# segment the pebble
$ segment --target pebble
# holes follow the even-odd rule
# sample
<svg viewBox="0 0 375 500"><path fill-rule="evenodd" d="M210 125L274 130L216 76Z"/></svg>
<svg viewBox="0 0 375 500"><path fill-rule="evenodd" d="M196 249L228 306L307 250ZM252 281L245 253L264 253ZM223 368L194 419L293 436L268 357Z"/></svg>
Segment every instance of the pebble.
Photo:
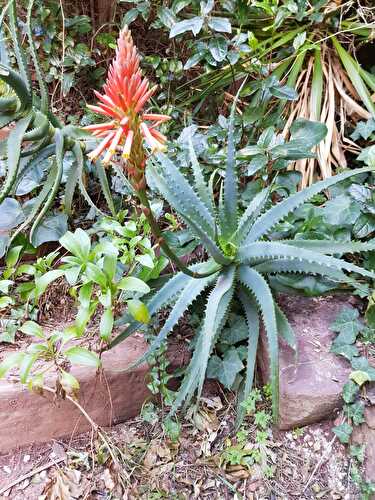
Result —
<svg viewBox="0 0 375 500"><path fill-rule="evenodd" d="M29 462L31 457L29 456L31 455L24 455L23 460L24 463L28 463Z"/></svg>
<svg viewBox="0 0 375 500"><path fill-rule="evenodd" d="M3 468L4 472L5 472L10 475L12 472L13 471L9 468L11 467L5 466L3 466Z"/></svg>

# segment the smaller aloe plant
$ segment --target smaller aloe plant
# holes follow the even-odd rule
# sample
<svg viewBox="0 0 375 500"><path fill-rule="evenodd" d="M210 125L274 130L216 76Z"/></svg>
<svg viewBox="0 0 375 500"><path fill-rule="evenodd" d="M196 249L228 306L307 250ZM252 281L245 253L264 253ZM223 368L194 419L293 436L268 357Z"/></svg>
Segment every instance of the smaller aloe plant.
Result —
<svg viewBox="0 0 375 500"><path fill-rule="evenodd" d="M0 154L5 163L5 178L0 188L0 218L2 209L1 203L16 191L17 187L29 172L47 159L51 159L50 167L46 171L42 188L34 199L32 207L25 220L12 235L12 239L31 224L30 241L43 218L51 207L57 195L63 179L63 162L65 153L69 151L73 154L74 162L68 173L63 200L64 209L69 214L72 208L73 197L77 186L90 206L99 211L91 200L86 190L84 178L84 153L87 147L86 141L91 135L70 125L65 126L51 111L48 92L38 60L31 29L31 19L34 0L30 0L28 4L26 26L28 46L37 79L39 90L34 89L31 82L30 69L19 36L16 12L16 0L10 0L0 13L0 130L14 122L14 128L9 129L9 134L6 140L0 142ZM96 161L96 168L106 200L111 211L115 212L105 171L101 163ZM17 62L17 70L10 67L10 60L5 41L5 29L2 24L6 15L8 19L7 27Z"/></svg>
<svg viewBox="0 0 375 500"><path fill-rule="evenodd" d="M277 421L279 402L279 382L278 341L280 336L295 350L296 344L294 333L286 317L278 305L273 284L272 276L287 273L324 276L339 283L353 283L352 273L375 279L375 274L333 255L375 250L375 242L350 242L307 240L293 240L271 241L267 236L274 227L306 201L318 193L351 176L372 170L368 168L346 171L336 176L317 183L268 208L267 202L271 188L267 188L256 195L243 213L239 214L238 176L236 170L233 130L234 110L233 106L229 125L227 158L224 179L218 207L203 176L194 151L190 144L190 154L194 177L194 185L190 184L176 166L163 154L159 154L149 162L146 170L147 176L169 204L182 218L193 235L201 241L209 257L207 261L195 264L173 276L147 303L151 315L168 306L171 311L164 325L141 361L158 349L186 311L199 296L208 291L205 313L198 332L193 354L172 408L173 413L184 401L187 406L196 392L200 396L209 359L234 302L241 303L248 330L247 375L241 392L242 398L246 398L252 389L261 321L264 325L270 360L270 379L272 388L274 417ZM113 340L112 347L143 326L125 316L117 322L127 327ZM162 243L160 229L156 233Z"/></svg>

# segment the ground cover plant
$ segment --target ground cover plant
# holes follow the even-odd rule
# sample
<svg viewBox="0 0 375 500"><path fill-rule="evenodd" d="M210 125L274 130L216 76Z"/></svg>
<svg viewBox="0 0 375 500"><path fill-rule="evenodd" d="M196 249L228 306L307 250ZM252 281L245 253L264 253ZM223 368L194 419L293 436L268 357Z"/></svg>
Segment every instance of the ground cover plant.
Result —
<svg viewBox="0 0 375 500"><path fill-rule="evenodd" d="M298 360L297 339L279 304L278 293L314 296L343 292L360 296L368 329L357 326L362 335L343 339L338 321L332 351L350 360L355 373L344 389L344 411L334 431L343 444L349 441L351 424L362 424L364 415L358 389L374 377L367 359L373 351L375 255L373 193L375 161L374 137L373 66L359 64L371 43L373 8L366 3L357 7L319 2L256 2L228 1L121 2L108 8L110 23L98 26L96 2L67 17L68 1L53 6L34 0L20 6L8 0L0 15L0 217L0 256L3 262L0 283L0 342L16 352L0 362L0 377L10 374L36 392L50 391L78 405L79 383L70 372L70 365L81 364L101 369L101 354L141 330L150 347L137 363L150 362L149 390L162 398L162 433L177 446L181 434L180 409L188 420L199 421L205 379L217 379L226 390L235 391L237 406L230 421L233 432L215 458L221 470L261 468L261 477L270 482L276 473L268 430L272 420L279 421L279 339L290 346ZM170 389L171 372L167 354L169 336L187 325L191 359L178 374L181 383L176 393ZM67 295L71 310L69 324L52 330L45 323L45 305L58 293ZM270 384L263 389L267 407L257 409L257 354L261 335L266 341L270 366ZM372 490L371 482L359 480L364 451L354 447L354 478L365 496ZM123 457L100 430L99 437L112 461L125 467ZM254 446L249 450L246 426L250 418L257 430ZM149 403L143 410L145 422L155 422L155 408ZM56 387L44 385L48 370L58 372ZM362 358L354 341L367 344ZM104 66L110 67L103 86ZM134 45L130 23L140 48ZM122 489L128 480L120 472ZM352 41L361 45L356 54Z"/></svg>

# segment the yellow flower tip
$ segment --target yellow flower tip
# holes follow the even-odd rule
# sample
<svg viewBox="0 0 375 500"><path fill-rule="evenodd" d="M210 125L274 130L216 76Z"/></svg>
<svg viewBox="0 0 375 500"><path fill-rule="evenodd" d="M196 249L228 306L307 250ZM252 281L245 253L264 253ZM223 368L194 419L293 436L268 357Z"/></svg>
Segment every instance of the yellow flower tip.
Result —
<svg viewBox="0 0 375 500"><path fill-rule="evenodd" d="M122 156L122 158L128 160L130 156L130 154L128 153L123 153Z"/></svg>

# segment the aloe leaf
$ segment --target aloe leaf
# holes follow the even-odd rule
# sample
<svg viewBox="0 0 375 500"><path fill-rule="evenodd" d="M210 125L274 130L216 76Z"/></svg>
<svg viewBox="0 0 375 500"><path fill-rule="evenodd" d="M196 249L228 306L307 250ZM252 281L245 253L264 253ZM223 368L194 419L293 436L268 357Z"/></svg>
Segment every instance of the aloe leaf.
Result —
<svg viewBox="0 0 375 500"><path fill-rule="evenodd" d="M24 165L18 174L17 179L14 186L14 191L17 191L17 188L20 182L26 173L44 160L52 156L55 152L55 144L50 144L43 149L38 152L35 156L29 158L29 162Z"/></svg>
<svg viewBox="0 0 375 500"><path fill-rule="evenodd" d="M57 129L55 133L55 139L56 147L55 156L56 154L55 162L57 166L56 173L51 189L51 190L43 207L38 214L36 218L30 231L30 241L33 242L34 234L45 215L48 211L52 204L58 192L61 182L63 171L64 144L64 139L62 133Z"/></svg>
<svg viewBox="0 0 375 500"><path fill-rule="evenodd" d="M238 295L244 311L249 334L248 339L248 345L246 367L246 375L244 387L240 394L236 421L236 427L240 427L245 415L245 410L240 404L247 399L252 389L254 380L254 376L260 329L259 320L259 315L256 303L246 287L241 287L239 290Z"/></svg>
<svg viewBox="0 0 375 500"><path fill-rule="evenodd" d="M252 200L239 220L238 227L236 231L231 239L236 245L240 245L247 236L254 222L259 216L269 196L272 186L269 187L256 194Z"/></svg>
<svg viewBox="0 0 375 500"><path fill-rule="evenodd" d="M259 219L255 222L243 244L245 246L257 240L268 233L276 224L280 222L292 212L306 201L318 193L352 176L367 172L372 172L374 168L368 167L347 171L330 178L320 181L305 189L285 199L274 206L258 218Z"/></svg>
<svg viewBox="0 0 375 500"><path fill-rule="evenodd" d="M194 149L191 136L189 139L189 151L190 161L192 166L195 183L195 188L197 193L205 204L214 219L215 217L215 209L210 193L209 188L205 180Z"/></svg>
<svg viewBox="0 0 375 500"><path fill-rule="evenodd" d="M57 163L54 161L52 167L49 172L46 180L43 185L43 188L33 202L32 208L26 219L17 229L12 235L11 242L16 238L16 236L22 232L28 227L39 212L43 203L47 197L50 193L55 181L57 173Z"/></svg>
<svg viewBox="0 0 375 500"><path fill-rule="evenodd" d="M40 67L35 45L32 33L31 26L32 9L34 4L34 0L29 0L27 12L26 28L28 37L29 47L35 70L39 86L41 102L40 103L40 108L43 113L47 113L48 109L48 91L44 76Z"/></svg>
<svg viewBox="0 0 375 500"><path fill-rule="evenodd" d="M108 206L113 216L117 215L116 214L116 211L113 200L110 188L105 170L101 161L97 160L95 163L96 170L98 175L101 187Z"/></svg>
<svg viewBox="0 0 375 500"><path fill-rule="evenodd" d="M7 12L10 7L10 6L13 1L14 0L9 0L5 6L3 8L0 14L0 26L1 28L4 20L4 18Z"/></svg>
<svg viewBox="0 0 375 500"><path fill-rule="evenodd" d="M30 94L32 88L30 75L28 70L26 57L21 45L21 41L19 35L20 30L17 24L16 0L14 0L11 3L9 11L9 25L12 38L14 51L16 56L18 67L21 76L26 85Z"/></svg>
<svg viewBox="0 0 375 500"><path fill-rule="evenodd" d="M325 266L357 273L363 276L375 279L375 273L345 261L309 250L275 242L256 242L240 249L238 256L241 262L246 263L253 263L260 260L287 258L299 259L301 261L306 261L310 263L320 264Z"/></svg>
<svg viewBox="0 0 375 500"><path fill-rule="evenodd" d="M148 350L134 365L138 365L142 363L155 353L155 352L165 341L168 335L177 324L189 307L206 288L217 278L217 273L206 278L199 279L191 278L186 285L177 299L162 328L155 338L152 341Z"/></svg>
<svg viewBox="0 0 375 500"><path fill-rule="evenodd" d="M354 62L350 56L347 52L338 41L334 35L332 39L333 44L348 75L348 76L365 106L372 115L375 116L375 105L372 101L371 96L361 76L359 64Z"/></svg>
<svg viewBox="0 0 375 500"><path fill-rule="evenodd" d="M235 280L235 266L227 266L219 276L215 285L208 298L202 327L198 335L197 343L195 347L194 352L171 410L172 415L185 401L185 408L190 402L196 390L198 399L201 393L206 372L209 358L216 339L227 317L231 300L233 296Z"/></svg>
<svg viewBox="0 0 375 500"><path fill-rule="evenodd" d="M278 333L275 309L275 305L271 290L262 275L247 266L240 266L239 275L238 280L251 292L255 299L258 307L261 312L264 325L267 337L268 345L268 351L270 362L270 380L272 391L272 405L274 420L278 421L279 405L279 371L278 348Z"/></svg>
<svg viewBox="0 0 375 500"><path fill-rule="evenodd" d="M206 207L189 185L184 177L180 174L172 181L172 173L169 171L160 173L156 166L151 163L148 167L148 175L151 175L153 183L168 202L181 216L185 221L195 236L199 237L210 255L220 264L226 265L229 261L224 256L214 241L214 222L211 215ZM180 178L182 178L180 189L177 186Z"/></svg>
<svg viewBox="0 0 375 500"><path fill-rule="evenodd" d="M367 252L375 250L375 241L361 242L356 241L354 242L343 242L332 240L300 240L297 239L293 240L278 240L278 243L288 244L295 247L302 248L325 254L329 255L338 254Z"/></svg>
<svg viewBox="0 0 375 500"><path fill-rule="evenodd" d="M191 280L200 281L182 272L179 272L166 282L162 288L155 293L147 303L147 307L151 316L163 308L169 306L174 303L179 295L185 288ZM128 323L128 326L112 341L111 346L112 347L118 344L137 330L144 327L138 322L130 320L127 314L125 314L116 321L116 326L121 326ZM213 269L214 263L211 261L197 264L188 267L191 271L200 272L208 272Z"/></svg>
<svg viewBox="0 0 375 500"><path fill-rule="evenodd" d="M242 90L244 84L243 82L233 102L229 119L228 128L228 136L227 157L224 184L224 198L223 211L219 210L220 232L225 241L234 233L237 227L238 215L238 178L236 166L236 156L234 136L234 122L236 107L240 91Z"/></svg>
<svg viewBox="0 0 375 500"><path fill-rule="evenodd" d="M9 85L14 91L17 95L20 101L20 107L17 112L22 112L30 108L32 103L32 98L27 86L22 78L13 70L7 66L1 63L0 66L0 79ZM14 120L14 114L13 117Z"/></svg>
<svg viewBox="0 0 375 500"><path fill-rule="evenodd" d="M308 274L326 276L335 281L342 282L348 282L353 283L354 281L349 278L341 271L325 265L305 261L301 261L298 259L287 259L279 258L275 260L269 260L253 266L255 270L256 270L262 274L281 274L285 273L304 274Z"/></svg>
<svg viewBox="0 0 375 500"><path fill-rule="evenodd" d="M295 333L288 320L285 314L275 301L274 302L275 310L277 326L278 332L281 337L287 344L290 347L296 352L297 348L297 342L296 338Z"/></svg>
<svg viewBox="0 0 375 500"><path fill-rule="evenodd" d="M30 114L18 121L15 127L9 134L7 142L7 149L8 157L6 178L0 193L0 203L4 200L12 188L16 179L19 167L19 163L21 150L22 141L25 133L32 119L32 115Z"/></svg>
<svg viewBox="0 0 375 500"><path fill-rule="evenodd" d="M24 134L24 141L36 141L45 138L49 131L50 124L46 116L42 112L36 111L32 125L34 127Z"/></svg>
<svg viewBox="0 0 375 500"><path fill-rule="evenodd" d="M73 199L76 188L79 181L79 176L78 165L77 167L73 164L71 168L65 184L64 198L63 202L64 206L64 209L67 214L71 214L72 210Z"/></svg>

